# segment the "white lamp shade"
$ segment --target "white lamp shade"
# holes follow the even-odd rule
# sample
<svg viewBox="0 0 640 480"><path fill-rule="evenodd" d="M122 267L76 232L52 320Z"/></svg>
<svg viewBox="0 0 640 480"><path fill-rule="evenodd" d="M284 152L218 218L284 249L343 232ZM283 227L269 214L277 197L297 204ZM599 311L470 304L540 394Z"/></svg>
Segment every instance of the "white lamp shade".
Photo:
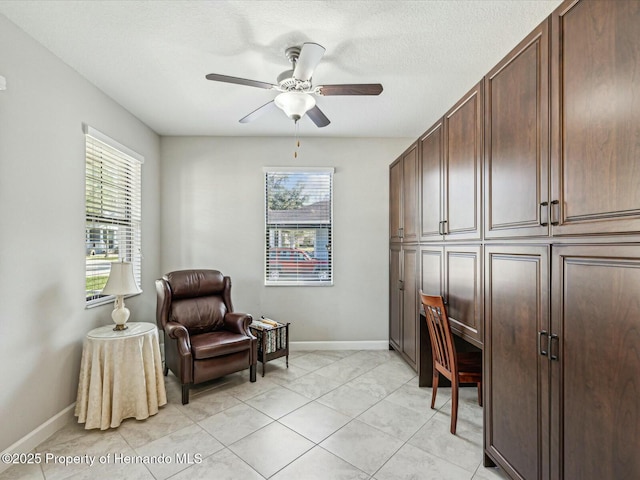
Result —
<svg viewBox="0 0 640 480"><path fill-rule="evenodd" d="M305 93L291 91L293 92L285 92L278 95L274 100L276 106L283 110L288 117L297 120L304 116L307 111L313 108L316 104L316 100L312 95Z"/></svg>
<svg viewBox="0 0 640 480"><path fill-rule="evenodd" d="M105 295L128 295L142 292L136 283L134 276L132 263L128 262L113 262L111 266L110 274L107 283L101 293Z"/></svg>

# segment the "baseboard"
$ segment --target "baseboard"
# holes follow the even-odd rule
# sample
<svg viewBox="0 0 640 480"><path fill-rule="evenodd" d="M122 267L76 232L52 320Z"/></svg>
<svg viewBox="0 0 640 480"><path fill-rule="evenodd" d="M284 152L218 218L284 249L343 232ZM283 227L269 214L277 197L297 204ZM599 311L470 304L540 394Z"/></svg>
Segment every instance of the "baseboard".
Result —
<svg viewBox="0 0 640 480"><path fill-rule="evenodd" d="M3 451L1 455L16 453L26 453L30 452L53 434L74 420L75 402L64 409L13 444ZM0 461L0 473L12 466L11 464L5 464Z"/></svg>
<svg viewBox="0 0 640 480"><path fill-rule="evenodd" d="M314 341L290 342L289 347L291 351L327 350L387 350L389 346L389 342L385 340L381 341Z"/></svg>

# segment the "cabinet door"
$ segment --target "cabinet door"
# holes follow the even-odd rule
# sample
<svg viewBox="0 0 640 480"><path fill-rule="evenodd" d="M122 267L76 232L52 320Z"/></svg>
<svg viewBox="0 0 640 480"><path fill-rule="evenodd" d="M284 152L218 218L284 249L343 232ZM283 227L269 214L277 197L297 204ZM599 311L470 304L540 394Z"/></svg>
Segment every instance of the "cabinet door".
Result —
<svg viewBox="0 0 640 480"><path fill-rule="evenodd" d="M391 245L390 251L389 292L389 340L390 344L395 350L400 351L401 339L401 311L402 307L401 300L401 247L398 245Z"/></svg>
<svg viewBox="0 0 640 480"><path fill-rule="evenodd" d="M457 245L445 247L444 253L445 265L445 286L447 306L447 311L450 318L452 331L465 340L481 348L483 341L482 323L483 319L482 284L482 246L478 245L469 246Z"/></svg>
<svg viewBox="0 0 640 480"><path fill-rule="evenodd" d="M596 1L565 2L552 16L552 74L551 78L552 98L552 195L554 202L552 235L579 234L598 234L640 231L640 72L640 3L636 0Z"/></svg>
<svg viewBox="0 0 640 480"><path fill-rule="evenodd" d="M419 141L420 173L420 241L442 240L442 210L443 148L443 121L439 120Z"/></svg>
<svg viewBox="0 0 640 480"><path fill-rule="evenodd" d="M417 144L413 144L403 156L402 159L403 164L402 168L403 172L402 192L403 212L403 223L400 227L401 229L403 242L417 242L418 238L418 224L417 220L418 200L418 192L419 168L417 150Z"/></svg>
<svg viewBox="0 0 640 480"><path fill-rule="evenodd" d="M638 453L640 442L640 299L640 246L608 246L555 246L552 261L553 286L552 297L552 332L559 337L549 352L558 359L551 362L552 413L551 420L551 478L567 480L640 479L640 457Z"/></svg>
<svg viewBox="0 0 640 480"><path fill-rule="evenodd" d="M426 295L439 295L444 297L444 250L443 246L427 245L420 246L420 260L418 276L419 282L419 287ZM425 318L423 318L424 310L421 305L419 295L417 298L419 315L417 328L418 336L418 357L417 361L418 383L420 387L428 387L432 386L433 373L433 361L431 343ZM440 379L444 382L440 385L445 385L444 379Z"/></svg>
<svg viewBox="0 0 640 480"><path fill-rule="evenodd" d="M401 350L409 364L415 369L417 369L418 333L418 320L419 316L417 291L418 291L417 273L418 259L418 246L412 246L402 248L403 268L402 297L402 320L401 335L402 341Z"/></svg>
<svg viewBox="0 0 640 480"><path fill-rule="evenodd" d="M445 131L444 205L443 229L446 235L445 239L479 239L481 234L480 216L481 212L481 178L483 150L482 146L483 128L482 80L459 102L444 117Z"/></svg>
<svg viewBox="0 0 640 480"><path fill-rule="evenodd" d="M485 451L495 461L514 479L548 479L548 383L549 357L540 355L537 342L538 332L549 331L549 270L548 247L544 246L519 247L515 246L485 246L485 308L484 383ZM541 347L546 348L546 338Z"/></svg>
<svg viewBox="0 0 640 480"><path fill-rule="evenodd" d="M485 191L485 238L499 238L548 235L548 181L549 177L548 130L548 106L549 102L548 81L549 61L548 63L548 19L538 27L485 77Z"/></svg>
<svg viewBox="0 0 640 480"><path fill-rule="evenodd" d="M440 246L427 246L420 247L420 283L419 287L426 295L437 295L444 296L444 274L443 255L444 249Z"/></svg>
<svg viewBox="0 0 640 480"><path fill-rule="evenodd" d="M389 173L390 182L389 186L390 194L389 217L389 234L391 242L399 242L401 238L402 211L402 183L403 171L402 158L399 158L391 164Z"/></svg>

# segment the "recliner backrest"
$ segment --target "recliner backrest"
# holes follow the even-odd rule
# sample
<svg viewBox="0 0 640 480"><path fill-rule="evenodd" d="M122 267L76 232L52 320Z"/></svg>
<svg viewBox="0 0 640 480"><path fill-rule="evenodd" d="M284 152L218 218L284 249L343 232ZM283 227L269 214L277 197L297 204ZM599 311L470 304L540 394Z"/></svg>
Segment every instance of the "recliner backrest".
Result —
<svg viewBox="0 0 640 480"><path fill-rule="evenodd" d="M185 270L168 273L162 277L168 283L171 294L171 300L167 320L179 323L185 326L191 335L217 330L223 328L224 316L231 308L227 301L230 297L230 282L228 277L224 277L221 272L214 270Z"/></svg>

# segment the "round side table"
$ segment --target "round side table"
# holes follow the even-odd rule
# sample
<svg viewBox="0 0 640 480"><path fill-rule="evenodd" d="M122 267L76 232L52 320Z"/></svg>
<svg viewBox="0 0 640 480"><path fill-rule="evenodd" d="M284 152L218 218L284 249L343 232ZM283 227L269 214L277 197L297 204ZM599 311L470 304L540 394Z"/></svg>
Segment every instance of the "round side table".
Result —
<svg viewBox="0 0 640 480"><path fill-rule="evenodd" d="M79 423L85 423L85 429L99 428L103 430L119 426L123 419L132 417L141 420L157 413L159 408L167 402L157 328L155 324L142 322L127 322L127 330L113 331L113 325L103 326L90 331L84 341L75 414Z"/></svg>

